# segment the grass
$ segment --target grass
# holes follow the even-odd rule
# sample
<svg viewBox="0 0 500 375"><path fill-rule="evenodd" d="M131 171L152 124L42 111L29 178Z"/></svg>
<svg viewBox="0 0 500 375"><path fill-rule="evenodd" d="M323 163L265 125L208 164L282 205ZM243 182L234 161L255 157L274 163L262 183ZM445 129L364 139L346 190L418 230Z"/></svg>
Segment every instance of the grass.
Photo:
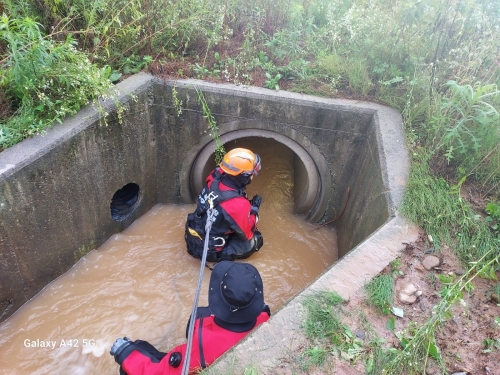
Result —
<svg viewBox="0 0 500 375"><path fill-rule="evenodd" d="M299 360L300 366L299 366L302 371L308 371L312 368L322 366L325 362L329 355L327 348L323 346L315 346L313 347L309 347L304 350L300 356Z"/></svg>
<svg viewBox="0 0 500 375"><path fill-rule="evenodd" d="M333 354L353 364L359 360L373 364L373 356L372 349L380 346L381 340L374 336L374 332L364 315L360 312L345 311L341 306L345 302L337 293L324 291L307 296L302 303L306 309L306 316L303 325L304 332L311 344L300 356L300 370L309 371L312 367L321 368ZM355 318L366 333L366 343L355 335L351 329L343 320L352 314L358 314Z"/></svg>
<svg viewBox="0 0 500 375"><path fill-rule="evenodd" d="M335 313L334 309L341 305L344 301L338 294L327 292L319 292L310 296L306 297L303 303L307 310L308 318L304 324L305 336L311 339L318 339L324 337L325 334L329 332L333 332L340 329L341 324Z"/></svg>
<svg viewBox="0 0 500 375"><path fill-rule="evenodd" d="M406 193L401 208L402 214L412 221L420 225L427 233L433 236L437 250L445 243L452 247L465 265L480 258L492 248L500 246L500 239L496 233L489 228L488 223L481 216L474 212L461 196L460 191L460 184L450 186L446 180L432 175L428 164L430 154L418 149L414 154L414 158Z"/></svg>
<svg viewBox="0 0 500 375"><path fill-rule="evenodd" d="M394 279L392 275L386 274L382 274L377 276L367 283L364 287L367 298L368 303L378 308L382 313L386 315L390 313L390 308L392 304L393 297L394 291Z"/></svg>
<svg viewBox="0 0 500 375"><path fill-rule="evenodd" d="M370 375L420 375L431 361L439 366L441 372L446 373L445 360L436 340L436 333L452 316L451 309L455 304L464 303L464 295L474 290L473 280L478 277L496 279L490 268L497 268L500 260L500 255L495 248L491 248L461 276L439 274L440 286L438 293L440 299L433 307L429 318L421 323L412 322L402 330L397 331L393 327L386 326L397 338L399 345L396 347L389 345L371 329L363 314L356 311L346 311L342 307L342 302L336 298L335 292L322 292L311 295L303 303L306 308L304 331L311 345L303 351L304 371L314 367L320 368L333 355L352 364L359 360L363 361L365 372ZM390 295L386 291L392 289L392 275L384 274L375 278L367 285L371 284L373 293L367 296L367 302L374 295L378 296L376 301L383 300L382 304L374 305L386 307L393 301L386 299ZM354 324L358 327L362 326L367 333L366 340L358 340L344 321L355 314L359 315ZM483 342L485 353L496 349L497 341L488 338ZM500 316L495 320L500 326ZM498 292L499 284L493 289ZM324 356L325 349L329 354Z"/></svg>

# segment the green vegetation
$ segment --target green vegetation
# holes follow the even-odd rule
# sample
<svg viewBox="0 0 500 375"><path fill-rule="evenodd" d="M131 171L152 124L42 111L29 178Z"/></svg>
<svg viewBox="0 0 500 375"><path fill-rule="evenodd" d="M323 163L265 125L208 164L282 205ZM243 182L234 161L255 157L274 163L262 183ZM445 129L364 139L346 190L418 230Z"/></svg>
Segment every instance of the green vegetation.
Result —
<svg viewBox="0 0 500 375"><path fill-rule="evenodd" d="M306 309L305 319L303 324L304 332L312 344L303 353L298 360L301 371L307 371L314 367L322 368L332 353L351 364L361 361L365 368L367 374L380 374L382 364L387 363L397 355L397 349L384 349L383 345L385 341L376 335L363 313L348 311L342 308L343 299L333 292L320 292L308 296L303 303ZM357 321L357 327L363 329L364 340L357 337L350 326L343 322L348 319Z"/></svg>
<svg viewBox="0 0 500 375"><path fill-rule="evenodd" d="M474 212L461 196L460 191L463 180L459 181L456 185L451 186L441 177L432 176L427 162L428 156L422 158L420 150L420 154L415 154L408 187L401 210L406 217L422 226L425 231L433 236L437 248L444 242L452 246L457 254L465 264L479 259L492 248L498 248L500 244L499 233L489 227L491 222Z"/></svg>
<svg viewBox="0 0 500 375"><path fill-rule="evenodd" d="M206 101L203 93L198 89L196 89L198 96L199 101L202 105L203 117L207 120L208 124L209 133L212 138L215 142L215 161L216 165L220 164L226 152L224 147L220 140L218 129L215 119L211 113L210 109Z"/></svg>
<svg viewBox="0 0 500 375"><path fill-rule="evenodd" d="M303 303L307 310L309 319L305 323L304 327L306 336L311 339L323 337L324 335L328 335L329 333L339 329L341 325L333 309L341 305L344 301L340 296L334 293L326 292L319 292L307 297Z"/></svg>
<svg viewBox="0 0 500 375"><path fill-rule="evenodd" d="M45 37L40 30L40 25L28 17L21 19L10 18L4 14L0 19L0 37L6 44L8 57L1 62L2 73L0 84L4 91L3 96L9 97L16 111L0 126L0 150L16 143L28 136L35 134L56 121L60 123L66 115L74 115L90 101L102 95L112 86L108 78L110 73L109 68L98 68L90 62L85 54L75 49L76 41L69 35L61 42Z"/></svg>
<svg viewBox="0 0 500 375"><path fill-rule="evenodd" d="M368 299L368 303L376 307L384 314L389 314L392 303L394 290L394 280L392 275L382 274L377 276L367 283L364 288Z"/></svg>
<svg viewBox="0 0 500 375"><path fill-rule="evenodd" d="M382 374L420 374L425 366L429 358L434 358L440 365L444 373L445 371L444 361L435 339L435 333L444 322L451 319L452 315L450 309L454 304L463 302L463 296L464 292L471 292L474 288L472 282L475 277L488 277L491 267L499 264L500 256L496 249L490 249L482 258L472 264L468 271L455 282L454 275L449 276L443 275L439 275L443 286L439 292L441 299L433 308L432 315L424 324L411 326L405 331L398 335L403 350L399 350L395 356L383 366ZM486 259L490 259L489 261L485 262Z"/></svg>
<svg viewBox="0 0 500 375"><path fill-rule="evenodd" d="M205 1L97 0L6 0L0 9L0 151L74 114L84 106L109 92L112 83L138 71L175 63L178 77L194 77L330 97L345 97L385 103L401 111L412 158L412 168L401 212L433 237L436 251L445 244L454 250L469 271L458 279L442 279L442 301L435 308L436 313L425 325L411 327L400 337L401 349L385 350L377 339L362 347L342 320L341 297L318 293L316 301L305 301L309 317L303 328L313 344L304 351L305 367L318 365L330 351L352 361L362 358L369 375L387 371L421 373L428 357L440 362L440 355L433 334L446 316L449 307L475 276L493 278L499 267L498 257L492 249L500 248L500 66L498 60L500 45L500 7L496 0L411 0L402 2L352 0L286 0L268 1L218 0ZM371 302L385 313L391 300L393 277L400 267L395 263L391 265L392 275L381 275L365 285ZM218 140L218 127L200 91L199 101L211 135ZM464 186L480 198L474 208L467 202ZM176 115L182 115L182 104L173 88ZM498 343L486 337L483 350L494 350ZM218 159L225 152L217 143ZM394 332L394 321L387 326ZM492 292L499 295L498 284Z"/></svg>

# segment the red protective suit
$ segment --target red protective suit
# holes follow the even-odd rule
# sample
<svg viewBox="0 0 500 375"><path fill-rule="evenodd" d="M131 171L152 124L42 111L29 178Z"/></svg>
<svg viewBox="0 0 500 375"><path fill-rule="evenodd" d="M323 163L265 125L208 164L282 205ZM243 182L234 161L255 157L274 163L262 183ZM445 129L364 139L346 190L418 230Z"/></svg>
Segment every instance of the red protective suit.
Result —
<svg viewBox="0 0 500 375"><path fill-rule="evenodd" d="M213 200L215 213L210 232L207 261L216 261L240 259L246 258L254 252L259 250L263 243L262 236L257 229L258 216L256 212L252 210L252 206L245 193L246 184L235 177L221 173L220 168L215 168L206 179L206 185L199 195L196 211L187 217L185 236L188 252L193 256L201 259L203 251L207 216L208 198L213 197L218 197Z"/></svg>
<svg viewBox="0 0 500 375"><path fill-rule="evenodd" d="M248 331L242 332L234 332L223 328L215 323L213 315L198 318L195 323L189 369L189 373L193 374L213 363L216 359L246 336L251 330L269 319L269 311L263 311L257 318L255 326ZM186 344L182 344L171 351L159 361L155 361L151 357L139 350L135 350L130 353L122 363L121 368L127 375L177 375L182 373L183 362L186 349ZM169 365L169 360L171 355L177 352L182 354L182 362L176 367Z"/></svg>

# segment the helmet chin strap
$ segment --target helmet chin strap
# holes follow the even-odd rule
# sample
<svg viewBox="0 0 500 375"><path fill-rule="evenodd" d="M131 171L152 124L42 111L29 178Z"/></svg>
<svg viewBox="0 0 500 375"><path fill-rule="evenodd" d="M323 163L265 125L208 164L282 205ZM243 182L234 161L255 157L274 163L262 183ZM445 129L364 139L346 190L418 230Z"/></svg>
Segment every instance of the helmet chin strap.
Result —
<svg viewBox="0 0 500 375"><path fill-rule="evenodd" d="M244 188L252 181L251 176L252 175L246 175L242 174L235 176L233 176L226 174L223 177L223 183L231 187L236 189L240 189Z"/></svg>

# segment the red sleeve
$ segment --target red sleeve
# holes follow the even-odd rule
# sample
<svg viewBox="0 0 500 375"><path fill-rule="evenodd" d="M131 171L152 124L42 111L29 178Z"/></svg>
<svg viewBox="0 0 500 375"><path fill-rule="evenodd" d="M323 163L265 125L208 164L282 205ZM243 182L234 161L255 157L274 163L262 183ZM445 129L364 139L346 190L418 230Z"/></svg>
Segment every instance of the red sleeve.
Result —
<svg viewBox="0 0 500 375"><path fill-rule="evenodd" d="M182 375L183 362L179 366L175 368L169 365L169 360L171 352L180 352L183 359L185 355L186 343L184 343L174 348L159 362L153 362L148 356L143 354L139 351L135 350L122 362L122 369L129 375ZM194 369L199 369L199 366L194 365L192 360L190 371Z"/></svg>
<svg viewBox="0 0 500 375"><path fill-rule="evenodd" d="M253 236L256 229L257 220L256 219L256 215L250 213L251 209L251 203L244 197L237 197L221 203L220 205L229 217L226 218L229 224L229 226L241 239L246 238L246 240L250 240Z"/></svg>
<svg viewBox="0 0 500 375"><path fill-rule="evenodd" d="M246 332L231 332L215 325L212 318L198 320L196 321L203 325L203 345L202 351L206 367L211 364L230 348L236 344L256 327L269 319L270 312L267 309L258 316L255 326L250 330ZM179 351L184 359L187 345L188 344L184 343L172 349L161 361L157 362L153 360L147 355L138 350L134 350L123 362L121 366L124 372L129 375L182 375L183 361L175 368L169 365L169 361L171 353ZM193 335L193 343L189 367L189 374L196 374L202 369L201 360L200 345L198 341L198 332L199 328L197 323Z"/></svg>
<svg viewBox="0 0 500 375"><path fill-rule="evenodd" d="M122 369L129 375L157 375L172 374L168 368L171 368L168 364L169 355L167 355L159 362L152 362L150 358L137 350L135 350L122 362Z"/></svg>

